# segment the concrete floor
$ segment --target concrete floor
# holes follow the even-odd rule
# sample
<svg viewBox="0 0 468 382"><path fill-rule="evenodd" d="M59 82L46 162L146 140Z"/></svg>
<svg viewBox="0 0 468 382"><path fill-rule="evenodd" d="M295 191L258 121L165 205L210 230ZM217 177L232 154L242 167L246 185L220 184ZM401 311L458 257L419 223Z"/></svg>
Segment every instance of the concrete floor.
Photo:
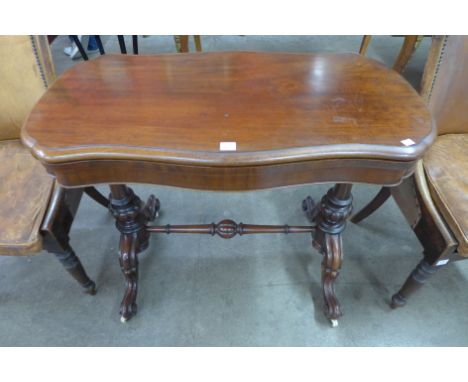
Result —
<svg viewBox="0 0 468 382"><path fill-rule="evenodd" d="M309 235L260 235L227 240L195 235L153 235L149 249L140 256L139 314L126 324L120 324L118 311L124 285L117 254L118 234L108 212L84 196L71 233L71 243L90 275L98 284L98 293L93 298L84 294L52 255L44 252L35 257L0 257L0 346L336 346L468 346L468 294L467 290L468 262L455 263L441 269L403 309L392 311L388 305L389 299L421 258L421 246L406 223L393 200L388 201L380 210L358 226L349 223L344 235L345 261L335 288L344 312L339 328L332 328L322 314L322 298L320 284L320 255L313 249ZM136 184L133 189L144 198L154 192L162 202L161 224L209 223L229 217L237 221L261 224L307 224L299 204L307 194L319 199L330 185L311 185L245 193L212 193ZM357 51L361 37L335 37L202 36L204 50ZM403 39L394 37L376 37L370 47L368 55L391 65ZM419 81L429 41L423 41L404 75L416 86ZM141 41L144 54L174 51L172 37L150 37ZM355 208L359 210L378 190L378 186L356 185L354 189ZM73 64L61 51L68 41L61 36L52 46L58 73ZM116 48L116 39L107 39L106 48Z"/></svg>

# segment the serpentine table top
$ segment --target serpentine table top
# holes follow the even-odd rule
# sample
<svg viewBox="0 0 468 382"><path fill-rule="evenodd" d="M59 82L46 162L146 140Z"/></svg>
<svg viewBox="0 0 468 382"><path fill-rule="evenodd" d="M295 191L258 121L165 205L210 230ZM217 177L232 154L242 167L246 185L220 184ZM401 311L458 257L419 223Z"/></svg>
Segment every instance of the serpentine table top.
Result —
<svg viewBox="0 0 468 382"><path fill-rule="evenodd" d="M283 185L321 181L346 181L388 184L399 182L404 172L408 172L434 138L435 130L425 104L413 88L397 73L376 62L355 54L297 54L242 52L223 53L171 54L156 56L107 55L75 66L56 81L37 104L24 126L23 141L64 186L80 186L84 183L144 182L203 189L236 190L265 188ZM260 166L270 166L278 170L273 179L266 179ZM111 174L98 171L110 162L117 169ZM322 161L329 174L317 169L317 161ZM152 167L156 163L165 173L163 178ZM206 169L205 174L198 174L196 167ZM179 173L166 176L171 169L176 169ZM239 171L250 178L238 179ZM251 179L254 173L263 179ZM65 170L72 166L74 175ZM187 180L187 167L192 174ZM312 171L307 177L302 171Z"/></svg>

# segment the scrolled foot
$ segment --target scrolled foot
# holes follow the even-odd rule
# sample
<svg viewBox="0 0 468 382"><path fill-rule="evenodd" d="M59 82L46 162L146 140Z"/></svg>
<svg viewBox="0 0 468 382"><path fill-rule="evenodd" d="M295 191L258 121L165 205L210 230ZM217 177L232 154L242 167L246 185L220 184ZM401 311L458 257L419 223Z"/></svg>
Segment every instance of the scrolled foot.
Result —
<svg viewBox="0 0 468 382"><path fill-rule="evenodd" d="M135 251L130 254L131 258L126 258L125 253L122 257L122 270L125 276L126 280L126 288L124 296L122 300L120 310L121 320L123 319L126 321L130 320L137 312L137 306L136 301L138 285L137 262Z"/></svg>
<svg viewBox="0 0 468 382"><path fill-rule="evenodd" d="M136 303L131 304L129 305L125 305L123 301L122 303L120 313L121 317L120 320L122 323L126 322L136 315L137 311L137 307Z"/></svg>
<svg viewBox="0 0 468 382"><path fill-rule="evenodd" d="M326 317L332 321L334 320L337 321L342 315L340 304L336 296L334 288L334 283L339 273L330 269L324 269L323 274L322 284L324 297L324 313ZM328 259L324 259L325 262Z"/></svg>
<svg viewBox="0 0 468 382"><path fill-rule="evenodd" d="M137 306L136 302L138 287L138 261L136 248L138 245L138 234L128 235L122 234L120 244L120 263L122 271L125 277L126 284L125 293L121 303L120 312L121 318L125 319L126 321L132 318L137 312Z"/></svg>
<svg viewBox="0 0 468 382"><path fill-rule="evenodd" d="M322 263L322 288L324 300L324 315L330 320L338 320L342 315L339 301L336 295L334 286L340 270L343 255L341 235L331 235L319 231L315 233L314 242L314 246L319 249L323 256Z"/></svg>
<svg viewBox="0 0 468 382"><path fill-rule="evenodd" d="M142 203L139 197L135 195L131 189L124 185L111 185L111 204L110 209L116 219L116 226L121 233L119 249L120 254L119 259L121 268L125 278L125 293L121 303L120 310L121 321L126 321L132 318L137 312L137 307L136 302L138 287L138 254L148 247L149 239L149 234L145 229L146 222L155 218L156 212L159 208L159 202L152 194L145 205Z"/></svg>
<svg viewBox="0 0 468 382"><path fill-rule="evenodd" d="M340 270L343 258L342 238L341 234L345 227L346 220L352 209L351 185L343 184L338 184L331 189L326 194L318 205L313 208L317 210L314 220L318 223L313 238L313 246L320 251L323 256L322 263L322 286L324 301L324 314L331 322L337 324L337 320L342 316L340 305L335 293L334 285ZM307 198L305 203L309 211L312 204L311 199Z"/></svg>

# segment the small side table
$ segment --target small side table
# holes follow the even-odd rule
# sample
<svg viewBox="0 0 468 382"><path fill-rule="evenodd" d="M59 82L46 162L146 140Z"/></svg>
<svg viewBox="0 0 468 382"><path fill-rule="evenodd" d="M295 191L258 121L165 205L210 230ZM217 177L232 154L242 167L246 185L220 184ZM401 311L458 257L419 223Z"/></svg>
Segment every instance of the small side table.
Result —
<svg viewBox="0 0 468 382"><path fill-rule="evenodd" d="M147 248L150 233L193 233L217 235L226 239L239 235L259 233L313 233L313 245L323 254L322 279L326 315L335 325L342 312L334 291L334 283L339 273L343 255L341 234L352 208L351 185L356 182L395 186L413 172L416 163L434 139L435 131L430 115L420 97L402 77L378 63L355 54L296 54L241 52L174 54L154 56L105 56L77 65L60 77L36 105L23 128L22 140L63 187L81 187L97 184L110 184L110 208L120 232L120 261L126 282L126 289L120 312L122 321L130 319L136 312L138 273L137 254ZM224 220L216 224L151 226L159 208L159 201L152 195L145 205L125 183L146 183L215 191L245 191L321 182L336 183L317 204L309 197L302 202L311 224L307 226L250 225Z"/></svg>

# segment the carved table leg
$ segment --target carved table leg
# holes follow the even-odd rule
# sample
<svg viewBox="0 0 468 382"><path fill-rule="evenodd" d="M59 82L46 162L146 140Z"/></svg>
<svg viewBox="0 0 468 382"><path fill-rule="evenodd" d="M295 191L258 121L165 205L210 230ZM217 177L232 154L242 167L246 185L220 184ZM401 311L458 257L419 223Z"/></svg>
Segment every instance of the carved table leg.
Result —
<svg viewBox="0 0 468 382"><path fill-rule="evenodd" d="M335 184L322 199L320 204L314 205L308 197L303 203L303 207L306 211L308 218L313 217L314 221L317 225L313 239L313 245L320 251L323 256L322 265L322 284L325 306L325 315L331 322L333 326L337 326L338 322L338 318L342 315L339 303L334 291L334 283L339 274L343 256L342 241L341 234L345 228L347 218L350 214L352 209L352 200L351 189L352 185L348 184ZM307 206L313 208L313 212L308 210Z"/></svg>
<svg viewBox="0 0 468 382"><path fill-rule="evenodd" d="M154 220L159 209L159 200L152 195L150 196L146 205L134 193L132 189L124 185L111 185L110 206L110 211L116 219L116 227L121 232L120 245L120 264L125 277L126 285L126 289L124 297L121 304L120 313L122 322L127 321L136 314L137 308L136 302L138 283L138 260L137 255L148 247L149 239L149 232L146 231L145 227L148 222Z"/></svg>
<svg viewBox="0 0 468 382"><path fill-rule="evenodd" d="M428 278L436 272L439 267L430 265L427 261L423 259L412 272L401 288L397 293L392 296L391 307L394 309L406 305L407 298L424 284Z"/></svg>

